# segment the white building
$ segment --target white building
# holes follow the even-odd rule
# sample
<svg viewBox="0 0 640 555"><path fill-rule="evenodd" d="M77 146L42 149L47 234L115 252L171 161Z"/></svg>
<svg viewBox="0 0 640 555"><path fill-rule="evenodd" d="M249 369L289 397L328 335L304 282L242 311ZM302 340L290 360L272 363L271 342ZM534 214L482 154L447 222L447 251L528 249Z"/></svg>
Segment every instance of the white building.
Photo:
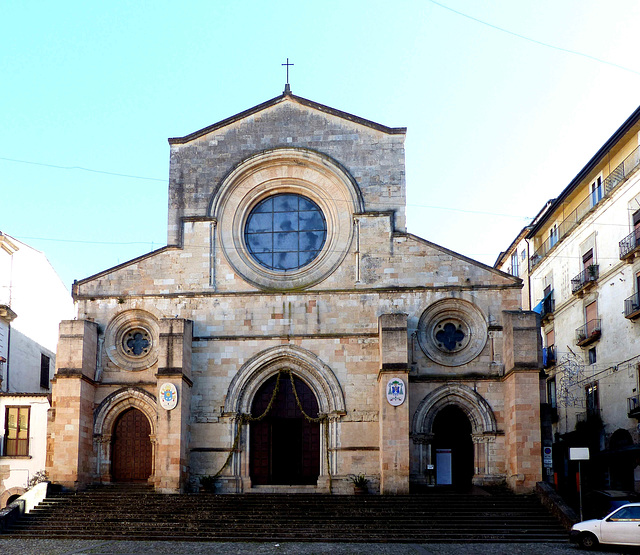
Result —
<svg viewBox="0 0 640 555"><path fill-rule="evenodd" d="M9 500L24 492L29 479L37 472L45 469L47 412L50 407L50 381L53 376L59 323L63 319L74 318L75 310L71 296L43 253L14 238L0 232L0 507L4 507Z"/></svg>
<svg viewBox="0 0 640 555"><path fill-rule="evenodd" d="M549 447L553 441L553 477L559 488L570 496L575 492L575 464L567 460L568 447L589 447L591 459L586 465L586 488L640 489L640 474L637 463L640 452L640 385L638 379L640 360L640 182L640 107L623 124L558 196L547 204L533 222L498 259L495 267L512 271L513 259L521 264L518 275L529 284L530 297L522 300L523 307L530 306L541 315L545 366L547 374L546 408L549 430L546 438ZM528 262L520 254L526 250Z"/></svg>

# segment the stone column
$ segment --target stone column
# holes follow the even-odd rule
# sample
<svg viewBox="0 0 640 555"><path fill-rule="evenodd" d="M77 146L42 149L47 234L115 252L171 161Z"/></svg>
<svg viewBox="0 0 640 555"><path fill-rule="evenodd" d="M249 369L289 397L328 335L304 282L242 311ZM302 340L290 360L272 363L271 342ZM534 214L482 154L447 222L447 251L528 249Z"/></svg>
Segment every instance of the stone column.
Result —
<svg viewBox="0 0 640 555"><path fill-rule="evenodd" d="M188 483L189 451L188 438L190 418L191 391L193 383L191 379L192 321L182 319L162 319L160 323L160 331L157 382L157 395L160 400L160 390L163 384L170 383L175 386L178 394L177 406L171 410L165 410L158 402L158 425L154 445L155 460L154 464L155 474L154 478L157 491L167 493L175 493L183 491Z"/></svg>
<svg viewBox="0 0 640 555"><path fill-rule="evenodd" d="M95 376L97 357L97 343L98 327L96 323L82 320L60 322L60 332L56 360L56 372L52 382L52 401L47 438L47 455L46 470L51 480L71 489L82 488L92 481L95 474L95 456L93 442L93 413L95 389Z"/></svg>
<svg viewBox="0 0 640 555"><path fill-rule="evenodd" d="M409 423L408 366L407 325L407 314L386 314L379 317L379 333L380 369L378 377L379 389L380 461L380 493L385 494L409 494ZM398 378L404 383L405 402L397 406L392 406L387 399L387 384L391 378Z"/></svg>
<svg viewBox="0 0 640 555"><path fill-rule="evenodd" d="M533 490L537 481L542 479L541 457L540 392L539 376L542 366L541 343L539 316L535 312L505 311L503 315L504 325L504 355L505 365L504 388L504 405L507 482L512 489L519 493L529 492Z"/></svg>

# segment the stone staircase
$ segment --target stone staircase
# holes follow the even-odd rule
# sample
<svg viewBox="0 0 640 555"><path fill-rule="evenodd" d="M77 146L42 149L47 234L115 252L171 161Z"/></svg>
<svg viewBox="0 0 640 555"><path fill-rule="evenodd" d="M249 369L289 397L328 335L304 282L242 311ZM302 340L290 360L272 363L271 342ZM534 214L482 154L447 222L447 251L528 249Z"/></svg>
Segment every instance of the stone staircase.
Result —
<svg viewBox="0 0 640 555"><path fill-rule="evenodd" d="M155 493L145 486L120 486L95 487L76 493L63 493L46 499L38 507L15 523L1 538L58 538L197 541L246 541L403 542L419 543L434 542L566 542L569 534L543 508L534 496L517 496L504 490L482 490L482 495L436 491L420 494L397 496L363 495L359 496L304 494L219 495L206 493L174 495Z"/></svg>

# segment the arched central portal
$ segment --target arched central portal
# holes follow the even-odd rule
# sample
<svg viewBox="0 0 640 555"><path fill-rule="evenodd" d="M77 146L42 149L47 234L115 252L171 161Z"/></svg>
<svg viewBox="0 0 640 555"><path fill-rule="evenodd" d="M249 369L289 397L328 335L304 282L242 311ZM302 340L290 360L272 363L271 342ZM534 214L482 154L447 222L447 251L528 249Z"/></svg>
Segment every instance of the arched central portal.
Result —
<svg viewBox="0 0 640 555"><path fill-rule="evenodd" d="M131 408L121 413L116 420L113 431L111 452L112 460L112 467L111 472L113 481L120 482L140 482L147 481L152 471L152 448L150 436L151 432L151 426L146 416L139 409Z"/></svg>
<svg viewBox="0 0 640 555"><path fill-rule="evenodd" d="M263 420L250 424L250 473L252 485L278 484L285 485L316 484L320 471L320 424L306 420L298 406L288 375L283 374L280 379L279 391L270 410ZM254 398L250 412L254 417L263 414L268 407L276 384L277 376L273 376L260 387ZM318 402L310 388L301 380L294 376L296 392L305 413L312 418L318 418Z"/></svg>
<svg viewBox="0 0 640 555"><path fill-rule="evenodd" d="M436 484L441 485L452 485L457 488L465 489L471 486L474 470L474 452L471 434L472 428L469 420L464 412L454 404L443 408L436 415L433 426L436 469Z"/></svg>

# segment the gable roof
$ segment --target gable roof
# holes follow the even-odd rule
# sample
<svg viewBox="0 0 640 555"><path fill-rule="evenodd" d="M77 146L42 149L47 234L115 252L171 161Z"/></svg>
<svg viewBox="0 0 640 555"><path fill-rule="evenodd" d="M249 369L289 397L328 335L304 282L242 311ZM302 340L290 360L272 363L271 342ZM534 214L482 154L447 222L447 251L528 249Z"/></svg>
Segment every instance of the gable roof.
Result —
<svg viewBox="0 0 640 555"><path fill-rule="evenodd" d="M226 126L272 107L285 101L292 101L301 105L368 127L387 134L405 134L408 128L404 127L391 128L337 109L297 96L289 92L285 91L280 95L265 102L248 109L214 124L182 137L168 138L169 145L178 144L184 144Z"/></svg>

